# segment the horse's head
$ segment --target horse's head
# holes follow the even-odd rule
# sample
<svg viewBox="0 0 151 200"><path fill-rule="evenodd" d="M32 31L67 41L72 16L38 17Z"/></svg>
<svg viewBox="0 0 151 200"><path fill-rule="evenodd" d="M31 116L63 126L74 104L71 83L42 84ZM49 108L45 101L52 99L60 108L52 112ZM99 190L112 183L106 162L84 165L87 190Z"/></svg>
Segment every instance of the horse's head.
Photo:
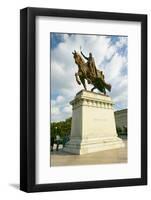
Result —
<svg viewBox="0 0 151 200"><path fill-rule="evenodd" d="M72 52L73 56L75 60L75 62L78 66L79 65L84 63L84 61L79 53L74 50L74 52Z"/></svg>

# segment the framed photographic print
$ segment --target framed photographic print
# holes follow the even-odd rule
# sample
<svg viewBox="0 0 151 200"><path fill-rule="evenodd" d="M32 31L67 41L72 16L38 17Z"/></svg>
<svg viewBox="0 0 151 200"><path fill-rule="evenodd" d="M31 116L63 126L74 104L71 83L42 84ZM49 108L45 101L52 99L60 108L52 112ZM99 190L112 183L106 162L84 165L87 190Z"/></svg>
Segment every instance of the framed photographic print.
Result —
<svg viewBox="0 0 151 200"><path fill-rule="evenodd" d="M63 190L129 186L136 185L147 185L147 15L139 14L133 14L70 10L39 8L26 8L21 10L20 15L20 128L20 189L27 192L33 192Z"/></svg>

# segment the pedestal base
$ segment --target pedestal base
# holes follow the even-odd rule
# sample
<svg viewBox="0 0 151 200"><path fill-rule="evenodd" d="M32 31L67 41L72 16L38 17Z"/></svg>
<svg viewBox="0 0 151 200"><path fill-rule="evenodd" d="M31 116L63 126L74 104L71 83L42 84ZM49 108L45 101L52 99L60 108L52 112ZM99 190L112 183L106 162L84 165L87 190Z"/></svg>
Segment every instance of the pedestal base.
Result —
<svg viewBox="0 0 151 200"><path fill-rule="evenodd" d="M74 154L78 154L80 155L95 152L107 150L118 148L124 147L124 143L123 142L120 138L116 137L112 137L114 138L107 138L87 140L82 140L80 141L72 138L72 140L67 143L63 150L66 152Z"/></svg>
<svg viewBox="0 0 151 200"><path fill-rule="evenodd" d="M83 90L78 93L75 98L71 103L73 107L72 121L71 132L71 136L70 140L66 145L63 150L70 153L75 154L85 154L94 152L107 150L111 149L124 147L123 141L117 136L115 124L114 114L112 106L114 105L110 97L92 92L90 92Z"/></svg>

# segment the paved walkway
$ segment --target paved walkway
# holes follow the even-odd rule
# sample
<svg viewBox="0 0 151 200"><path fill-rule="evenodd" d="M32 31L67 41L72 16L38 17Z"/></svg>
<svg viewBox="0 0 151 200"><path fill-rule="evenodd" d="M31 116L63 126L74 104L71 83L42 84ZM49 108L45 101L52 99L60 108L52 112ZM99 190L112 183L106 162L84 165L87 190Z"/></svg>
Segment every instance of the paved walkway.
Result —
<svg viewBox="0 0 151 200"><path fill-rule="evenodd" d="M116 149L108 150L92 153L87 154L83 155L75 155L67 153L62 150L62 146L59 150L60 151L53 150L55 151L51 152L51 159L50 165L53 166L63 166L80 165L97 164L101 164L126 163L127 161L127 139L123 139L125 146L124 148L120 148Z"/></svg>

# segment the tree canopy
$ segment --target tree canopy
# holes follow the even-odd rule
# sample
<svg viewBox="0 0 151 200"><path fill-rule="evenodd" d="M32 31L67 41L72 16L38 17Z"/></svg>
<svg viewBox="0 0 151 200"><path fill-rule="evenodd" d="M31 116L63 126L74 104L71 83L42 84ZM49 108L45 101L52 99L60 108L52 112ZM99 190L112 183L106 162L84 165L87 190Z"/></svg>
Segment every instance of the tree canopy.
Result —
<svg viewBox="0 0 151 200"><path fill-rule="evenodd" d="M56 122L52 122L51 125L51 135L55 137L58 133L61 137L62 137L66 135L70 135L71 128L71 124L72 118L70 118L72 117L68 118L64 121Z"/></svg>

